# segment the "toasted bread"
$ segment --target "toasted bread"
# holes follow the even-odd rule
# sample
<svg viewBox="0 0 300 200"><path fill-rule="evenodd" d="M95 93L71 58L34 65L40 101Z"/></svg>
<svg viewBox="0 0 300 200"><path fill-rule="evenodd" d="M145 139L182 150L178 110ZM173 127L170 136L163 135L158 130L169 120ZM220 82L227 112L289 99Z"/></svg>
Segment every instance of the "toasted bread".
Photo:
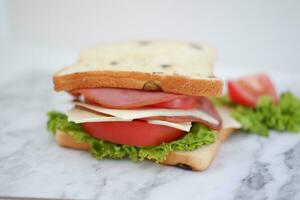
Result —
<svg viewBox="0 0 300 200"><path fill-rule="evenodd" d="M180 94L198 96L218 96L222 94L223 82L214 76L213 72L213 68L216 58L216 51L211 47L207 45L201 45L190 43L171 41L137 41L135 42L127 42L98 47L82 52L79 59L78 63L67 67L56 73L53 78L55 90L60 91L71 91L76 89L85 88L108 87L147 90L161 91Z"/></svg>
<svg viewBox="0 0 300 200"><path fill-rule="evenodd" d="M201 147L193 151L189 151L171 152L167 157L163 164L170 165L176 165L180 167L191 169L197 171L202 171L208 168L212 162L216 155L222 142L233 132L233 129L223 129L218 133L218 137L217 139L214 143L207 146Z"/></svg>
<svg viewBox="0 0 300 200"><path fill-rule="evenodd" d="M204 147L201 147L193 151L187 151L173 152L169 154L163 164L168 165L173 165L197 171L201 171L207 169L210 165L218 151L221 144L234 130L229 128L227 129L223 129L218 133L218 137L215 143ZM56 131L56 142L61 146L76 149L85 150L89 150L89 145L86 143L81 141L77 141L65 132L61 131Z"/></svg>
<svg viewBox="0 0 300 200"><path fill-rule="evenodd" d="M55 139L58 145L59 144L61 146L75 149L84 150L89 150L89 146L86 142L78 141L73 138L69 135L62 131L58 130L55 135Z"/></svg>

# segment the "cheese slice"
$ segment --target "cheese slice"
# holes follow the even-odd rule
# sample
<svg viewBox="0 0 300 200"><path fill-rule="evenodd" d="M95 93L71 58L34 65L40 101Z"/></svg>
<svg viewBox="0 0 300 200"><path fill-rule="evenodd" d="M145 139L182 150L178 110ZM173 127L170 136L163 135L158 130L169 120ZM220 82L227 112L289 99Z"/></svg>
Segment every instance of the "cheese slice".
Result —
<svg viewBox="0 0 300 200"><path fill-rule="evenodd" d="M86 110L76 107L75 107L67 112L68 120L76 123L95 122L102 122L123 121L132 121L132 119L124 119L117 117L104 115L100 113L97 113ZM241 124L233 118L231 117L230 110L222 107L217 107L217 110L220 115L222 119L222 128L234 128L238 129L241 128ZM153 124L162 125L171 127L188 132L193 124L190 122L176 122L178 123L159 120L149 120L146 122Z"/></svg>
<svg viewBox="0 0 300 200"><path fill-rule="evenodd" d="M93 105L80 102L73 102L78 106L83 107L96 112L103 113L109 115L114 116L118 118L129 120L138 119L149 117L158 116L191 116L196 117L203 120L216 125L218 124L218 120L217 120L208 114L198 109L189 110L171 109L151 109L147 108L133 109L115 109L105 108L101 106L97 105Z"/></svg>
<svg viewBox="0 0 300 200"><path fill-rule="evenodd" d="M162 125L167 126L181 130L188 132L189 132L192 126L192 122L171 122L159 120L148 120L147 122L151 124Z"/></svg>
<svg viewBox="0 0 300 200"><path fill-rule="evenodd" d="M220 115L220 116L222 119L222 128L233 128L238 129L242 127L241 124L232 117L231 118L231 113L230 109L222 107L216 107L217 110Z"/></svg>
<svg viewBox="0 0 300 200"><path fill-rule="evenodd" d="M96 113L86 110L81 109L76 107L73 108L66 113L68 117L68 121L71 121L77 123L94 122L98 122L127 121L132 121L132 119L124 119L112 116L110 116L104 115L100 113ZM172 122L157 120L148 120L147 122L151 124L153 124L167 126L181 130L188 132L193 124L190 122Z"/></svg>
<svg viewBox="0 0 300 200"><path fill-rule="evenodd" d="M104 115L100 113L98 113L92 112L75 107L74 107L66 113L68 117L68 121L71 121L76 123L95 122L100 122L119 121L132 121L130 120L122 119L117 117Z"/></svg>

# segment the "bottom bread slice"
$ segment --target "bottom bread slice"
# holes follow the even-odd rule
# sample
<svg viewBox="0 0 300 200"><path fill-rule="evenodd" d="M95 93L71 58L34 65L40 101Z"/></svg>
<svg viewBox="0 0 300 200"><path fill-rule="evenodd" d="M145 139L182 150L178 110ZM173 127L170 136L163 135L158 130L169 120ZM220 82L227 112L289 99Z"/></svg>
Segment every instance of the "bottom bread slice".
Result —
<svg viewBox="0 0 300 200"><path fill-rule="evenodd" d="M162 164L169 165L173 165L178 166L182 168L189 169L197 171L201 171L206 169L209 167L218 151L221 144L235 129L227 128L219 131L216 142L210 145L205 146L197 149L193 151L181 151L173 152L169 153L166 159ZM89 150L89 145L85 142L77 141L65 132L58 130L55 135L56 142L61 146L76 149L85 150Z"/></svg>
<svg viewBox="0 0 300 200"><path fill-rule="evenodd" d="M209 167L216 155L222 142L225 141L226 138L230 136L230 135L234 130L235 129L231 129L227 128L228 129L222 129L218 134L217 140L212 144L202 147L199 148L193 151L178 151L169 153L166 159L163 163L163 164L170 165L176 165L180 167L197 171L201 171L206 169Z"/></svg>

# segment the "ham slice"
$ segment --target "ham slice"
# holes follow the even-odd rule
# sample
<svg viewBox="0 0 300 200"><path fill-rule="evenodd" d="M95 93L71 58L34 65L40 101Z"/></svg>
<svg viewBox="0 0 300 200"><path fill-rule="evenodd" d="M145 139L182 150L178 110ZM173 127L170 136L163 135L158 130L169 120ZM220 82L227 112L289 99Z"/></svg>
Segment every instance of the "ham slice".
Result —
<svg viewBox="0 0 300 200"><path fill-rule="evenodd" d="M182 98L187 96L169 93L161 92L154 92L139 90L124 89L114 88L93 88L89 89L83 89L73 90L71 93L76 96L81 95L85 97L90 102L96 103L108 108L125 109L129 109L141 107L156 104L173 100L178 98Z"/></svg>
<svg viewBox="0 0 300 200"><path fill-rule="evenodd" d="M181 98L187 98L187 96L161 92L153 92L138 90L123 89L113 88L94 88L90 89L79 89L71 92L73 95L77 96L81 95L85 97L85 102L96 105L98 104L104 107L116 109L135 109L150 106L156 104L168 102ZM193 116L154 116L141 119L148 120L159 120L173 122L199 122L213 129L218 130L222 127L222 120L220 116L212 103L205 97L192 97L197 99L197 104L199 110L206 113L218 121L218 123L214 124L197 117Z"/></svg>
<svg viewBox="0 0 300 200"><path fill-rule="evenodd" d="M216 130L220 130L222 127L222 119L218 112L215 108L211 101L205 97L198 97L199 104L200 104L198 109L208 114L214 118L218 121L218 124L216 124L210 123L202 119L194 117L194 116L157 116L145 118L142 119L149 120L157 120L173 122L199 122L211 128Z"/></svg>

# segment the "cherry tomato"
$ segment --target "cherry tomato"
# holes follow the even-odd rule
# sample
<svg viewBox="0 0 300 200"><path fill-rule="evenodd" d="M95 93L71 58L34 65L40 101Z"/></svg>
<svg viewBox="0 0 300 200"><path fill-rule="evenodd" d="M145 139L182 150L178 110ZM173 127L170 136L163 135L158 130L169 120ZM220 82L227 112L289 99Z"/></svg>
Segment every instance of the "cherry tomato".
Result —
<svg viewBox="0 0 300 200"><path fill-rule="evenodd" d="M275 88L270 78L265 74L254 74L256 75L252 75L244 76L237 80L229 80L227 84L228 86L228 92L231 100L235 103L250 107L255 107L260 96L268 96L272 97L272 98L275 104L277 101L277 96Z"/></svg>

